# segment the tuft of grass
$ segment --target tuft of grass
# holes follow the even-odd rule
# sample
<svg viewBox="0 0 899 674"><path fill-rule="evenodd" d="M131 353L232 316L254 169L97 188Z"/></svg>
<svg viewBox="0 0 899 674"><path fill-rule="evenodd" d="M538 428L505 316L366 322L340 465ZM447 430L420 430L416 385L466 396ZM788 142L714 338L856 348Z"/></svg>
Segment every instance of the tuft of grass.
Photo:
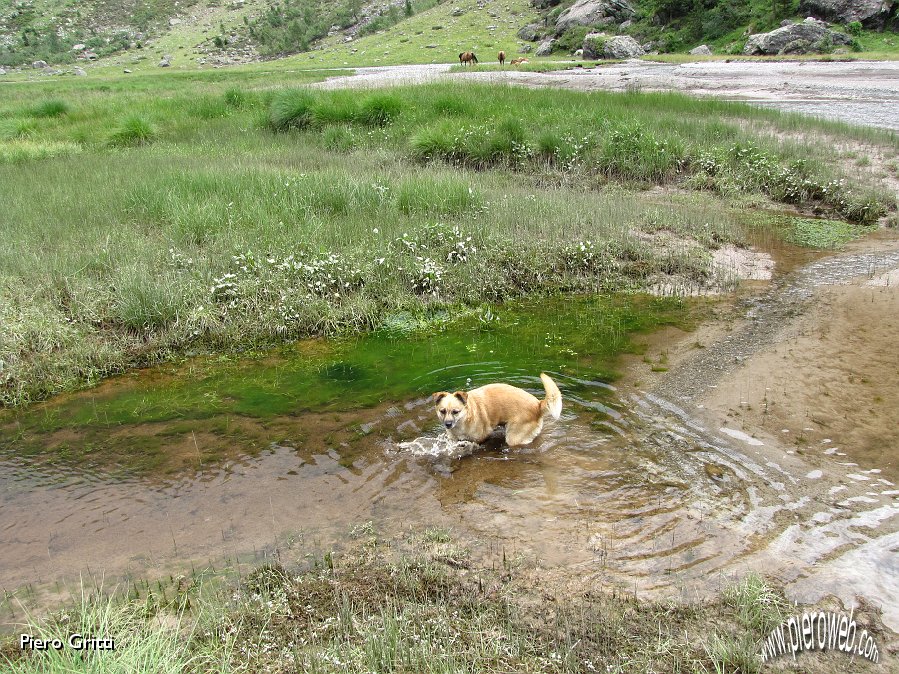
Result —
<svg viewBox="0 0 899 674"><path fill-rule="evenodd" d="M144 145L150 143L156 137L156 132L154 128L147 120L140 116L136 115L130 115L123 120L118 128L114 131L110 137L111 145L130 146Z"/></svg>
<svg viewBox="0 0 899 674"><path fill-rule="evenodd" d="M291 129L300 129L305 128L313 121L314 96L307 90L289 89L278 93L273 99L270 106L268 121L270 127L276 131L285 131Z"/></svg>
<svg viewBox="0 0 899 674"><path fill-rule="evenodd" d="M778 592L757 573L753 572L748 574L740 581L727 587L722 595L725 604L733 610L738 621L747 629L757 635L766 635L785 619L789 605Z"/></svg>
<svg viewBox="0 0 899 674"><path fill-rule="evenodd" d="M403 100L395 94L385 93L376 93L364 99L359 107L358 118L361 123L374 126L384 126L395 120L404 108Z"/></svg>
<svg viewBox="0 0 899 674"><path fill-rule="evenodd" d="M247 96L242 89L235 87L230 87L225 93L225 103L233 108L242 108L247 103Z"/></svg>
<svg viewBox="0 0 899 674"><path fill-rule="evenodd" d="M41 102L34 107L31 114L35 117L45 118L58 117L69 113L69 106L65 101L57 99L52 99Z"/></svg>

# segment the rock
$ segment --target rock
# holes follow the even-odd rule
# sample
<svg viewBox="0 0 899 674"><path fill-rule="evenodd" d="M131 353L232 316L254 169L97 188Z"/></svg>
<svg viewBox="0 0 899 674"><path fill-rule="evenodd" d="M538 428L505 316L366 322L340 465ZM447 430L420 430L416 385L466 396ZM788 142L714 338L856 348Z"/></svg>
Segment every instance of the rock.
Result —
<svg viewBox="0 0 899 674"><path fill-rule="evenodd" d="M531 45L524 45L520 47L519 47L517 51L517 53L521 54L525 54L529 53L533 51L533 46Z"/></svg>
<svg viewBox="0 0 899 674"><path fill-rule="evenodd" d="M584 39L582 46L582 54L584 59L593 60L601 59L603 54L603 49L607 36L603 33L589 33Z"/></svg>
<svg viewBox="0 0 899 674"><path fill-rule="evenodd" d="M122 70L125 74L129 74L132 73L132 70L126 68Z"/></svg>
<svg viewBox="0 0 899 674"><path fill-rule="evenodd" d="M530 0L536 9L548 9L556 6L560 4L561 0Z"/></svg>
<svg viewBox="0 0 899 674"><path fill-rule="evenodd" d="M86 71L79 67L75 67L73 70L73 74L77 76L85 76L87 75Z"/></svg>
<svg viewBox="0 0 899 674"><path fill-rule="evenodd" d="M574 52L574 56L577 57L582 57L583 55L583 49L579 49Z"/></svg>
<svg viewBox="0 0 899 674"><path fill-rule="evenodd" d="M85 49L87 45L80 43L72 46L72 51L80 51Z"/></svg>
<svg viewBox="0 0 899 674"><path fill-rule="evenodd" d="M83 54L83 58L87 59L88 60L96 60L99 58L97 54L92 51L88 51Z"/></svg>
<svg viewBox="0 0 899 674"><path fill-rule="evenodd" d="M700 45L689 51L690 55L712 55L711 49L706 45Z"/></svg>
<svg viewBox="0 0 899 674"><path fill-rule="evenodd" d="M519 39L531 42L537 42L539 39L540 24L529 24L524 26L518 31L517 35Z"/></svg>
<svg viewBox="0 0 899 674"><path fill-rule="evenodd" d="M836 23L846 24L857 20L865 27L875 29L882 29L893 13L899 3L894 0L803 0L800 4L800 10L803 14L812 16Z"/></svg>
<svg viewBox="0 0 899 674"><path fill-rule="evenodd" d="M4 68L0 68L0 76L3 76L7 74L7 72Z"/></svg>
<svg viewBox="0 0 899 674"><path fill-rule="evenodd" d="M620 24L619 25L618 27L619 31L625 31L631 27L633 23L632 20L628 19Z"/></svg>
<svg viewBox="0 0 899 674"><path fill-rule="evenodd" d="M177 18L170 18L169 20L169 24L172 28L173 27L182 23L181 19Z"/></svg>
<svg viewBox="0 0 899 674"><path fill-rule="evenodd" d="M158 68L159 67L163 68L171 66L171 55L164 55L158 64Z"/></svg>
<svg viewBox="0 0 899 674"><path fill-rule="evenodd" d="M785 19L781 21L780 26L783 27L793 25L793 21L789 19Z"/></svg>
<svg viewBox="0 0 899 674"><path fill-rule="evenodd" d="M465 14L465 11L460 7L456 7L451 11L451 16L456 17L457 17L461 16Z"/></svg>
<svg viewBox="0 0 899 674"><path fill-rule="evenodd" d="M48 66L47 62L42 60L37 60L32 63L32 67L36 69L40 69L47 68Z"/></svg>
<svg viewBox="0 0 899 674"><path fill-rule="evenodd" d="M603 49L603 54L606 58L617 59L621 59L636 58L645 54L644 50L638 42L629 36L616 36L604 42Z"/></svg>
<svg viewBox="0 0 899 674"><path fill-rule="evenodd" d="M547 56L551 54L553 49L554 43L557 41L554 39L549 39L542 42L537 49L535 53L536 56Z"/></svg>
<svg viewBox="0 0 899 674"><path fill-rule="evenodd" d="M835 45L847 45L851 43L851 36L829 29L826 23L810 17L800 23L782 27L768 33L750 35L743 50L743 55L767 55L785 53L806 53L810 51L828 51ZM782 51L789 46L792 51L786 52Z"/></svg>
<svg viewBox="0 0 899 674"><path fill-rule="evenodd" d="M556 23L556 31L557 35L574 26L585 26L608 25L625 21L635 16L635 11L626 0L577 0L571 7L562 12Z"/></svg>

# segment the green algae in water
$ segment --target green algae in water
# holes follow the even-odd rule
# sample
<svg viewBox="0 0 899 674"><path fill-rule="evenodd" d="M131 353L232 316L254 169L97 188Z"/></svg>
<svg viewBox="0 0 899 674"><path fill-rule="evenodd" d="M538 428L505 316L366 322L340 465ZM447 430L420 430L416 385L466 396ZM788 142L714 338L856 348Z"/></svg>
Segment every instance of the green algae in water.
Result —
<svg viewBox="0 0 899 674"><path fill-rule="evenodd" d="M307 413L342 413L391 402L399 403L428 395L435 390L470 388L494 381L505 381L539 392L538 374L543 371L561 376L565 393L591 397L605 395L590 382L613 382L618 354L635 351L632 334L674 324L684 326L690 308L680 299L621 295L545 298L503 304L452 322L431 322L428 328L390 329L350 339L304 341L258 359L198 358L181 367L165 367L132 373L87 392L64 396L16 413L18 439L2 441L1 447L32 455L53 453L53 446L71 456L72 439L62 444L46 442L52 432L76 432L79 444L97 446L91 455L94 460L105 450L139 471L163 460L158 454L166 436L189 432L192 422L215 434L220 419L254 419L263 423L301 417Z"/></svg>

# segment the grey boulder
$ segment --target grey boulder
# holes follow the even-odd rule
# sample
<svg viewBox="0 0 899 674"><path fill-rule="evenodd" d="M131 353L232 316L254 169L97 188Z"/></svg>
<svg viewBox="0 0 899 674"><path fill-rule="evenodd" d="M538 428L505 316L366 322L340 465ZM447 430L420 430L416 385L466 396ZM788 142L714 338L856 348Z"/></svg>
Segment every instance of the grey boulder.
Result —
<svg viewBox="0 0 899 674"><path fill-rule="evenodd" d="M825 50L837 45L849 45L852 39L849 35L828 29L827 23L810 17L803 22L779 28L767 33L750 35L743 51L744 55L768 55L786 53L805 53Z"/></svg>
<svg viewBox="0 0 899 674"><path fill-rule="evenodd" d="M577 0L573 5L561 13L556 23L556 34L560 34L574 26L602 26L621 23L631 19L635 16L636 12L626 0Z"/></svg>
<svg viewBox="0 0 899 674"><path fill-rule="evenodd" d="M643 47L635 40L628 36L616 36L606 41L603 46L603 54L605 58L614 59L623 59L636 58L645 54Z"/></svg>
<svg viewBox="0 0 899 674"><path fill-rule="evenodd" d="M898 4L893 0L803 0L800 4L800 11L804 14L834 22L844 24L857 21L867 28L882 29L889 18L894 15Z"/></svg>

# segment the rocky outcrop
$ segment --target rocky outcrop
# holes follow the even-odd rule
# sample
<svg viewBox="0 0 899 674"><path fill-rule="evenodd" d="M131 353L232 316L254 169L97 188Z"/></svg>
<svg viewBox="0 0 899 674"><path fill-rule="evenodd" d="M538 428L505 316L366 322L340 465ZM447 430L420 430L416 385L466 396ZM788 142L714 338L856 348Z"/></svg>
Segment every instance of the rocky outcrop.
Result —
<svg viewBox="0 0 899 674"><path fill-rule="evenodd" d="M833 22L845 24L857 21L867 28L878 29L883 28L888 19L896 14L898 3L893 0L802 0L800 10L803 14Z"/></svg>
<svg viewBox="0 0 899 674"><path fill-rule="evenodd" d="M163 68L171 66L171 55L166 54L162 58L158 64L158 68L159 67Z"/></svg>
<svg viewBox="0 0 899 674"><path fill-rule="evenodd" d="M522 27L517 34L518 38L525 41L534 42L538 41L540 33L540 24L533 23Z"/></svg>
<svg viewBox="0 0 899 674"><path fill-rule="evenodd" d="M584 59L591 60L595 60L603 58L603 49L605 42L608 38L607 34L594 32L585 36L582 46L582 55Z"/></svg>
<svg viewBox="0 0 899 674"><path fill-rule="evenodd" d="M535 53L536 56L547 56L551 54L553 50L555 39L549 39L542 42L537 49Z"/></svg>
<svg viewBox="0 0 899 674"><path fill-rule="evenodd" d="M577 0L574 5L562 12L556 23L556 34L560 34L574 26L602 26L621 23L634 17L636 12L626 0Z"/></svg>
<svg viewBox="0 0 899 674"><path fill-rule="evenodd" d="M603 46L603 57L611 59L621 59L636 58L645 54L644 50L638 42L629 36L617 36L607 40Z"/></svg>
<svg viewBox="0 0 899 674"><path fill-rule="evenodd" d="M700 45L690 50L690 55L712 55L711 49L706 45Z"/></svg>
<svg viewBox="0 0 899 674"><path fill-rule="evenodd" d="M48 67L48 65L46 61L41 60L37 60L32 63L32 67L35 69L43 69Z"/></svg>
<svg viewBox="0 0 899 674"><path fill-rule="evenodd" d="M849 35L828 29L827 23L810 17L803 22L779 28L768 33L750 35L743 51L744 55L764 55L802 53L830 51L834 46L850 44L852 39Z"/></svg>

